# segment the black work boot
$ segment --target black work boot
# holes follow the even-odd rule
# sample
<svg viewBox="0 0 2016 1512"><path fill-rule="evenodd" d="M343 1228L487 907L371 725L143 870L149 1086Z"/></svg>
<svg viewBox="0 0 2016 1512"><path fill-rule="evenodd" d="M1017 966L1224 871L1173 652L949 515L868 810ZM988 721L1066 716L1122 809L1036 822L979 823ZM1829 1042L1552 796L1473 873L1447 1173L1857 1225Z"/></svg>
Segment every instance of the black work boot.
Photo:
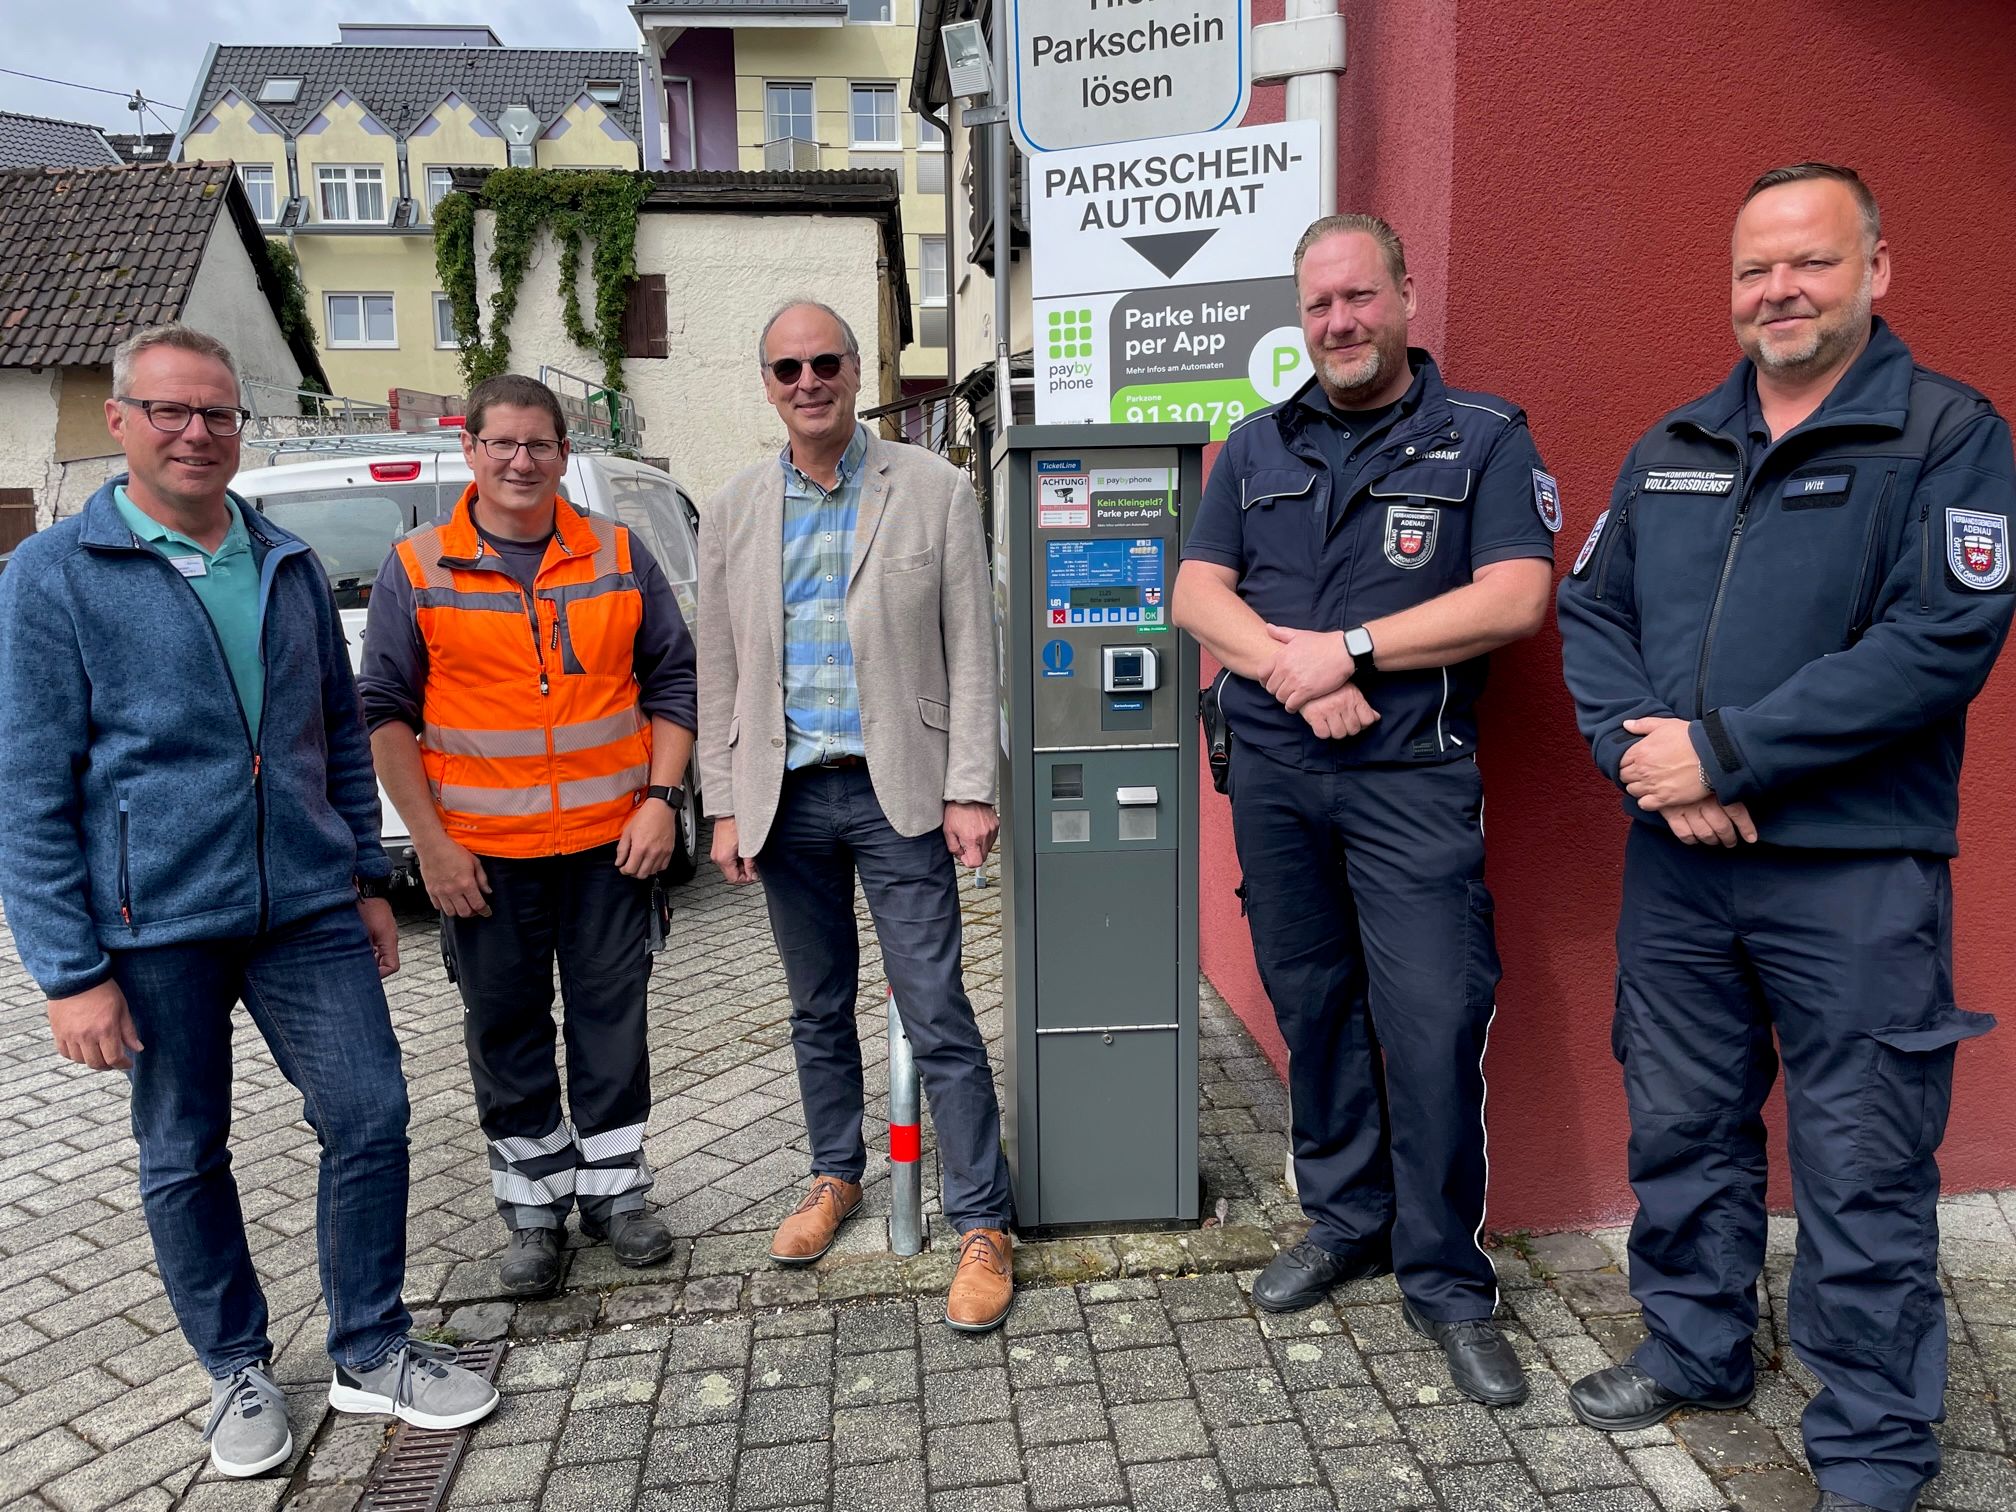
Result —
<svg viewBox="0 0 2016 1512"><path fill-rule="evenodd" d="M1570 1407L1583 1423L1603 1431L1616 1432L1650 1427L1682 1407L1729 1411L1747 1405L1753 1393L1749 1389L1730 1399L1692 1398L1668 1390L1636 1365L1628 1363L1596 1371L1574 1382L1569 1391Z"/></svg>
<svg viewBox="0 0 2016 1512"><path fill-rule="evenodd" d="M556 1289L560 1281L562 1232L556 1228L530 1227L511 1231L507 1248L499 1263L499 1282L506 1293L524 1296L543 1296Z"/></svg>
<svg viewBox="0 0 2016 1512"><path fill-rule="evenodd" d="M674 1246L673 1236L664 1222L647 1211L636 1210L612 1213L604 1225L582 1216L582 1231L593 1240L607 1240L620 1264L633 1268L649 1266L664 1261L671 1253Z"/></svg>
<svg viewBox="0 0 2016 1512"><path fill-rule="evenodd" d="M1453 1384L1464 1396L1488 1406L1512 1406L1524 1401L1529 1391L1522 1363L1498 1327L1489 1319L1437 1322L1421 1317L1409 1301L1403 1298L1403 1314L1411 1329L1439 1344L1445 1356Z"/></svg>
<svg viewBox="0 0 2016 1512"><path fill-rule="evenodd" d="M1269 1312L1294 1312L1322 1302L1333 1285L1382 1274L1390 1270L1390 1262L1383 1251L1341 1255L1326 1250L1314 1243L1306 1241L1288 1247L1279 1252L1255 1281L1251 1292L1256 1305Z"/></svg>

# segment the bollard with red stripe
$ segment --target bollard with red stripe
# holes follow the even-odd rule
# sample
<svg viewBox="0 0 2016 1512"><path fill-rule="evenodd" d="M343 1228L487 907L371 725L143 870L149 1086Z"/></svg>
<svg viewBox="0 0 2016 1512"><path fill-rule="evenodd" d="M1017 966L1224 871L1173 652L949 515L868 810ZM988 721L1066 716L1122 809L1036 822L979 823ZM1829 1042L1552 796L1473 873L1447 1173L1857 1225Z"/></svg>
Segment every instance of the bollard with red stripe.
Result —
<svg viewBox="0 0 2016 1512"><path fill-rule="evenodd" d="M891 1165L890 1247L896 1255L907 1256L918 1254L923 1246L920 1098L918 1077L912 1049L904 1031L892 987L888 999L889 1065L889 1154Z"/></svg>

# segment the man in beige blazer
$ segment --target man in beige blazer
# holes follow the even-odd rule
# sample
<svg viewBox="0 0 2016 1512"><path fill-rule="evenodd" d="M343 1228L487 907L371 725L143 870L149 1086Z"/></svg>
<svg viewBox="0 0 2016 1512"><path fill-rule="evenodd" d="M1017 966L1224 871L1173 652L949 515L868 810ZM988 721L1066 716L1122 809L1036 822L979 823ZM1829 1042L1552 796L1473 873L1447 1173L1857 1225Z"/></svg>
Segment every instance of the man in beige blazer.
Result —
<svg viewBox="0 0 2016 1512"><path fill-rule="evenodd" d="M773 314L758 343L764 388L790 436L783 453L746 468L715 495L700 526L700 754L703 791L715 820L711 857L732 884L761 879L793 1003L792 1038L812 1154L810 1191L773 1239L772 1260L802 1266L821 1257L862 1199L864 1094L856 1015L859 949L853 898L857 871L933 1116L943 1171L945 1218L959 1235L959 1259L945 1314L951 1327L978 1332L998 1326L1012 1302L1011 1197L989 1060L962 979L957 866L979 866L996 839L996 655L982 531L974 495L963 474L929 451L877 440L854 417L860 374L858 342L845 320L823 305L797 301Z"/></svg>

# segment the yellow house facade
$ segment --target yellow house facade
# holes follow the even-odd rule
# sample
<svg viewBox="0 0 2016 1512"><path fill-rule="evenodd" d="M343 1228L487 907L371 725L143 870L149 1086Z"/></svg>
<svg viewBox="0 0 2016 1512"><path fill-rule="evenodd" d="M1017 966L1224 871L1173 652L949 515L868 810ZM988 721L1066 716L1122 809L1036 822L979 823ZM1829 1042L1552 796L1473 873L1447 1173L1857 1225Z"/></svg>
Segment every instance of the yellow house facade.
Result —
<svg viewBox="0 0 2016 1512"><path fill-rule="evenodd" d="M176 158L232 161L263 228L292 248L300 266L321 361L335 393L382 404L395 388L454 394L464 385L435 267L432 212L456 168L521 166L634 170L645 166L643 141L654 128L635 51L505 48L487 26L344 26L336 46L211 47L184 118Z"/></svg>
<svg viewBox="0 0 2016 1512"><path fill-rule="evenodd" d="M647 87L662 100L657 141L646 143L666 168L754 171L884 170L897 175L906 272L917 337L901 354L903 388L914 391L943 385L947 377L946 150L943 139L909 109L911 63L916 48L917 0L646 0L631 7L643 34Z"/></svg>

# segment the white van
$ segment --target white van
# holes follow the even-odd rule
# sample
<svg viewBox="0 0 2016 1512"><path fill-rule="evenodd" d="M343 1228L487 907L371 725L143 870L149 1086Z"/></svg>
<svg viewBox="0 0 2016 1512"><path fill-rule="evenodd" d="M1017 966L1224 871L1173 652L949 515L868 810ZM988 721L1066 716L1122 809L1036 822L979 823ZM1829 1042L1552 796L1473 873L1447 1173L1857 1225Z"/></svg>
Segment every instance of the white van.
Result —
<svg viewBox="0 0 2016 1512"><path fill-rule="evenodd" d="M282 527L311 544L332 581L354 669L360 665L369 591L394 543L409 530L448 516L473 476L460 451L459 432L320 438L275 455L277 464L240 471L232 487ZM672 587L690 633L697 633L697 511L689 494L658 468L604 452L575 450L570 457L560 490L575 507L627 524L661 567ZM702 800L696 762L685 775L686 803L668 878L687 881L698 867ZM381 789L382 836L398 882L418 882L418 866L408 830Z"/></svg>

